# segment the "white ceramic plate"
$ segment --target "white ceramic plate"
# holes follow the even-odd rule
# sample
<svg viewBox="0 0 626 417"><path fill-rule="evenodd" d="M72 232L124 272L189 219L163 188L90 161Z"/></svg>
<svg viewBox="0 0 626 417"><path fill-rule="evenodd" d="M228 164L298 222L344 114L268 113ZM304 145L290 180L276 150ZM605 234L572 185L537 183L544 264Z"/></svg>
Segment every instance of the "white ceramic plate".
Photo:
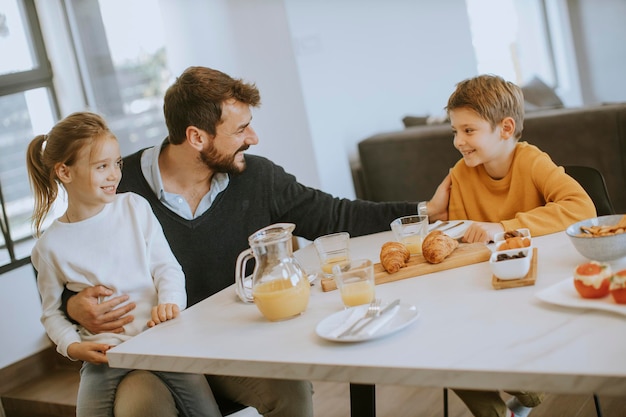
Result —
<svg viewBox="0 0 626 417"><path fill-rule="evenodd" d="M318 323L316 330L317 335L327 340L338 342L359 342L371 340L384 337L399 331L403 329L418 319L419 312L416 306L401 303L397 312L393 318L381 328L372 335L360 334L338 338L336 329L342 325L355 310L363 316L369 306L365 305L354 307L337 312L327 317Z"/></svg>
<svg viewBox="0 0 626 417"><path fill-rule="evenodd" d="M457 239L463 236L466 230L470 225L473 221L465 220L451 220L447 225L437 228L441 223L443 223L439 220L429 225L429 232L435 229L442 230L446 234L454 239ZM464 223L452 228L450 228L462 222ZM449 229L445 231L444 229Z"/></svg>
<svg viewBox="0 0 626 417"><path fill-rule="evenodd" d="M572 276L535 294L540 300L553 304L561 306L585 309L595 309L615 312L621 314L626 315L626 304L617 304L610 295L600 299L586 299L581 297L575 289Z"/></svg>

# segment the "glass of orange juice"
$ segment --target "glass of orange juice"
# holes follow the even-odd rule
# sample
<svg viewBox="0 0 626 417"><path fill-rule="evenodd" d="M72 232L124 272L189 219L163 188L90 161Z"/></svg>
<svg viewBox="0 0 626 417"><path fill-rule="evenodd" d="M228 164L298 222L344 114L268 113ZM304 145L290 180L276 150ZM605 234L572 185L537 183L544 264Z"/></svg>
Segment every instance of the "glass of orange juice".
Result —
<svg viewBox="0 0 626 417"><path fill-rule="evenodd" d="M375 278L373 264L369 259L355 259L335 265L333 269L334 278L340 293L343 304L347 308L364 304L369 304L375 297Z"/></svg>
<svg viewBox="0 0 626 417"><path fill-rule="evenodd" d="M428 225L429 223L427 215L412 215L410 216L406 216L395 219L390 225L391 228L397 241L404 244L412 255L417 255L422 253L422 242L428 232Z"/></svg>
<svg viewBox="0 0 626 417"><path fill-rule="evenodd" d="M321 269L326 277L333 277L333 266L349 260L349 245L350 235L346 231L337 233L321 236L314 240L314 245L320 260Z"/></svg>

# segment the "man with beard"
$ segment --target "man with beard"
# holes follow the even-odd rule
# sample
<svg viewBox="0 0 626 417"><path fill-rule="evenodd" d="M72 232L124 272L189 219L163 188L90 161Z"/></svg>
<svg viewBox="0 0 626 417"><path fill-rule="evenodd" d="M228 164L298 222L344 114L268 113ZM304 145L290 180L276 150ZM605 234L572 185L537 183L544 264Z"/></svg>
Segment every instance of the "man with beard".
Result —
<svg viewBox="0 0 626 417"><path fill-rule="evenodd" d="M146 149L126 157L119 192L131 191L146 197L163 227L167 239L185 274L189 306L233 284L235 263L238 254L248 247L248 235L272 223L287 222L296 224L295 234L311 240L325 234L344 231L356 236L388 230L390 222L397 217L417 213L417 204L408 202L386 203L341 199L301 184L292 176L266 158L244 154L245 150L259 142L251 124L251 107L260 106L260 96L256 87L211 68L189 67L167 91L164 100L164 113L169 135L161 145ZM209 383L216 397L255 407L265 417L313 417L311 382L207 375ZM108 289L101 286L86 289L68 299L66 306L67 315L94 333L106 331L120 332L133 318L129 313L135 306L127 296L119 296L98 305L98 297L112 295ZM174 402L166 387L149 373L136 370L123 380L116 395L115 412L116 417L137 416L177 416Z"/></svg>

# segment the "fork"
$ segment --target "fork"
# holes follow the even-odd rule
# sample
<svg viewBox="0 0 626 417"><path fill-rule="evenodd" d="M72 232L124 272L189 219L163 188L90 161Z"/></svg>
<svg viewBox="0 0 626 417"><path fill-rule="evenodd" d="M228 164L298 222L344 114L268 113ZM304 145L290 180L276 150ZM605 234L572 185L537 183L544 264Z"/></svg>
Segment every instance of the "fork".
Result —
<svg viewBox="0 0 626 417"><path fill-rule="evenodd" d="M375 298L370 304L364 316L355 321L350 327L337 336L339 338L349 335L356 326L364 320L376 316L380 311L381 307L381 299Z"/></svg>

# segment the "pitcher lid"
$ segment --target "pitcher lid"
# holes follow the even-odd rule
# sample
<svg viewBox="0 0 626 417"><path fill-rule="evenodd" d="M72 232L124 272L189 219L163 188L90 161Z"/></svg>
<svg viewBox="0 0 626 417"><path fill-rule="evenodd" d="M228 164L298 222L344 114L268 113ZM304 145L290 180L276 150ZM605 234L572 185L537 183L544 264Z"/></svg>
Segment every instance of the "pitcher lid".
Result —
<svg viewBox="0 0 626 417"><path fill-rule="evenodd" d="M295 228L295 224L289 223L277 223L265 227L260 229L248 237L250 246L251 245L258 243L276 240L280 240L292 237L292 233Z"/></svg>

